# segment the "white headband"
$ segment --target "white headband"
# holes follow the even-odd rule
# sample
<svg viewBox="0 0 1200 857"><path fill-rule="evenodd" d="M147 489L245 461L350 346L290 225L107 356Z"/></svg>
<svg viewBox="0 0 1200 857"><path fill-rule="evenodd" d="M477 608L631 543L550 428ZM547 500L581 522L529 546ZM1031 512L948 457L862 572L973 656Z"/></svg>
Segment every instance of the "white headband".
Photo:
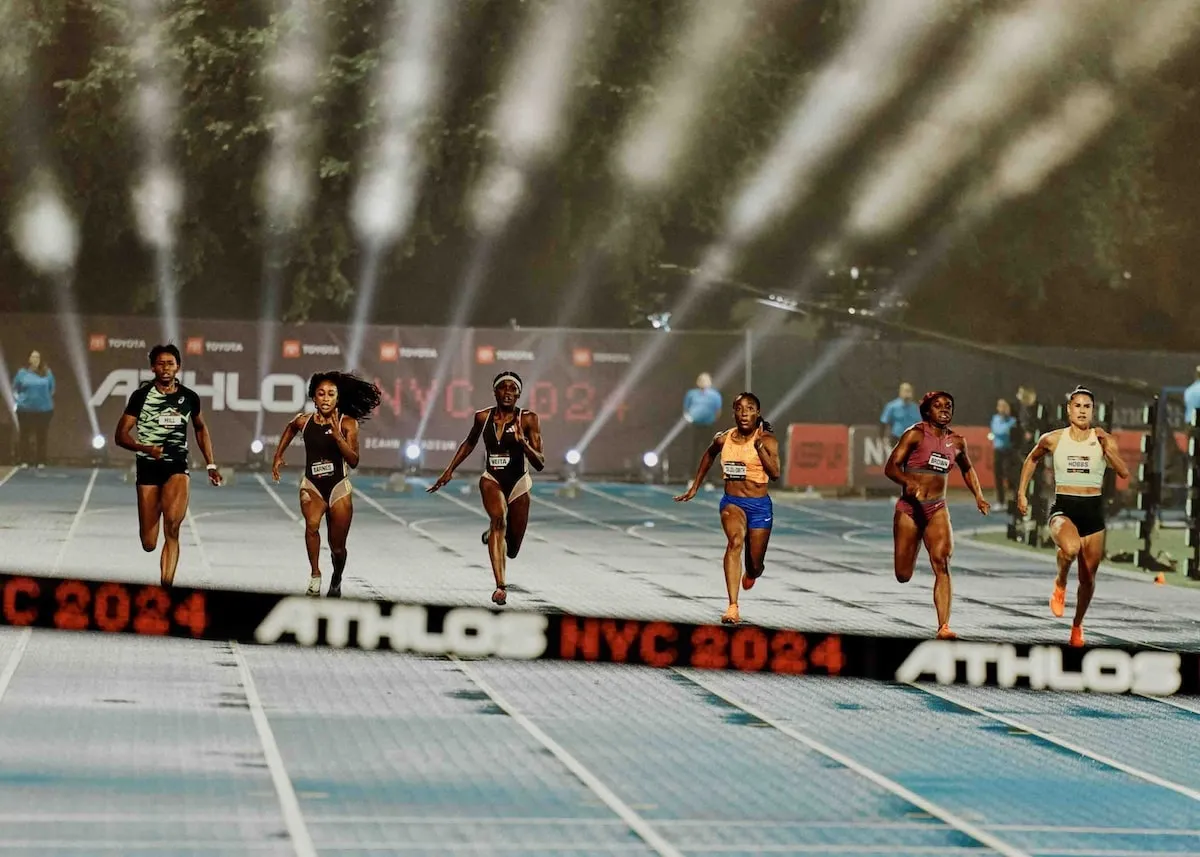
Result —
<svg viewBox="0 0 1200 857"><path fill-rule="evenodd" d="M501 374L494 382L493 387L494 390L503 382L507 380L512 381L517 387L519 396L522 389L521 381L515 376L509 373Z"/></svg>

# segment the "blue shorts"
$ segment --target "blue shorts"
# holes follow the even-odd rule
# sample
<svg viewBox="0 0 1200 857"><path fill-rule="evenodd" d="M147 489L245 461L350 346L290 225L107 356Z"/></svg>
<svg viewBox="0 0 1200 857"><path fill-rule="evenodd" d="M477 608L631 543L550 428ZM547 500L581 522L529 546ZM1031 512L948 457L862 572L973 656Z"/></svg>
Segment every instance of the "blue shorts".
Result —
<svg viewBox="0 0 1200 857"><path fill-rule="evenodd" d="M719 510L723 510L729 504L735 505L743 510L746 516L748 529L771 529L773 518L773 504L769 495L761 498L754 498L738 497L725 494L720 501Z"/></svg>

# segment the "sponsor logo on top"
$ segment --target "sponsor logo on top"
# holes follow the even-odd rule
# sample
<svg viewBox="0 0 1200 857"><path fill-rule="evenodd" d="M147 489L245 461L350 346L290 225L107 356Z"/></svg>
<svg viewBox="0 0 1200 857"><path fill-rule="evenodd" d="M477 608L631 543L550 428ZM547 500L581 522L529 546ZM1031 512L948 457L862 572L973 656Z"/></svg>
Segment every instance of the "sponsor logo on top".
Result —
<svg viewBox="0 0 1200 857"><path fill-rule="evenodd" d="M572 348L572 363L577 367L586 367L596 364L608 364L631 363L631 354L616 352L596 352L586 348Z"/></svg>
<svg viewBox="0 0 1200 857"><path fill-rule="evenodd" d="M243 343L234 341L224 341L206 340L202 337L188 337L186 341L185 353L189 355L201 355L207 353L241 353L245 350Z"/></svg>
<svg viewBox="0 0 1200 857"><path fill-rule="evenodd" d="M498 361L507 362L531 362L536 359L532 351L516 349L511 350L497 349L493 346L487 345L476 347L476 360L478 364L491 364Z"/></svg>
<svg viewBox="0 0 1200 857"><path fill-rule="evenodd" d="M110 337L105 334L93 333L89 335L88 345L89 351L103 351L107 349L147 349L146 341L141 338L124 338Z"/></svg>
<svg viewBox="0 0 1200 857"><path fill-rule="evenodd" d="M438 353L436 348L428 347L406 347L394 342L385 342L380 344L380 360L386 362L396 362L402 359L437 359Z"/></svg>
<svg viewBox="0 0 1200 857"><path fill-rule="evenodd" d="M290 339L282 341L282 357L287 358L298 358L302 356L340 356L342 352L340 346L336 344L319 344L307 343L294 339Z"/></svg>

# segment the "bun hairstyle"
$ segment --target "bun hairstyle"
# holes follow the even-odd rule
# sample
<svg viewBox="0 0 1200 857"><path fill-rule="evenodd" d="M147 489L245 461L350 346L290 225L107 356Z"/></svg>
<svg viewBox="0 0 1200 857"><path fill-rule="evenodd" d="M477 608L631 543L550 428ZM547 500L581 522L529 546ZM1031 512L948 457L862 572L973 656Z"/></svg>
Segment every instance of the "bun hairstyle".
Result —
<svg viewBox="0 0 1200 857"><path fill-rule="evenodd" d="M932 403L937 397L943 396L949 399L953 410L955 403L954 397L950 393L943 391L937 390L928 392L921 399L919 405L919 412L923 420L928 420Z"/></svg>
<svg viewBox="0 0 1200 857"><path fill-rule="evenodd" d="M1086 395L1092 402L1093 406L1095 406L1095 395L1091 390L1079 384L1077 387L1066 395L1066 400L1068 404L1076 395Z"/></svg>
<svg viewBox="0 0 1200 857"><path fill-rule="evenodd" d="M773 433L773 428L770 422L764 419L761 414L761 405L760 401L756 395L750 392L741 392L734 400L734 406L739 400L746 399L751 401L760 412L756 425L761 427L764 431Z"/></svg>

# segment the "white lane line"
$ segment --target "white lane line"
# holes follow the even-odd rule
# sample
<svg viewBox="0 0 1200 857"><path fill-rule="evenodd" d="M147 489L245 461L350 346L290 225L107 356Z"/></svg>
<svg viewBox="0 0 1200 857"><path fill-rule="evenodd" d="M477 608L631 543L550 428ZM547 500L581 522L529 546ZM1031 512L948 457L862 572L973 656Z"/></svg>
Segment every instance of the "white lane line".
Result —
<svg viewBox="0 0 1200 857"><path fill-rule="evenodd" d="M1109 767L1163 788L1173 791L1200 802L1200 791L1187 787L1090 750L1086 748L1029 726L1011 717L992 712L986 709L961 700L940 690L927 685L910 682L906 684L925 693L942 699L958 707L968 710L1027 733L1043 740Z"/></svg>
<svg viewBox="0 0 1200 857"><path fill-rule="evenodd" d="M0 675L0 700L1 702L12 680L25 652L33 630L27 626L21 631Z"/></svg>
<svg viewBox="0 0 1200 857"><path fill-rule="evenodd" d="M1137 696L1159 702L1196 715L1200 715L1200 707L1197 707L1183 703L1174 698L1149 696L1144 694L1136 694Z"/></svg>
<svg viewBox="0 0 1200 857"><path fill-rule="evenodd" d="M57 575L71 540L78 527L89 500L100 469L95 467L92 472L79 507L73 519L66 536L59 550L53 565L53 574Z"/></svg>
<svg viewBox="0 0 1200 857"><path fill-rule="evenodd" d="M275 502L293 522L301 522L300 516L284 502L271 485L269 485L261 474L256 474L256 478L259 483Z"/></svg>
<svg viewBox="0 0 1200 857"><path fill-rule="evenodd" d="M853 771L878 786L954 828L965 835L1006 857L1031 857L1028 853L1003 841L986 830L958 816L941 806L913 792L896 782L747 704L691 673L676 669L675 672L733 706L768 724L783 734Z"/></svg>
<svg viewBox="0 0 1200 857"><path fill-rule="evenodd" d="M450 660L499 707L564 765L661 857L683 857L683 853L670 843L645 820L571 754L504 698L481 677L474 668L450 654Z"/></svg>
<svg viewBox="0 0 1200 857"><path fill-rule="evenodd" d="M193 514L189 504L189 508L185 519L189 527L204 569L205 571L204 582L211 582L213 568L202 540L196 522L196 516Z"/></svg>
<svg viewBox="0 0 1200 857"><path fill-rule="evenodd" d="M362 491L362 489L356 486L352 492L352 496L357 496L363 499L367 504L386 517L402 526L409 527L407 520L393 513L387 509L377 501Z"/></svg>
<svg viewBox="0 0 1200 857"><path fill-rule="evenodd" d="M12 466L8 471L0 480L0 487L2 487L17 473L20 468L16 466Z"/></svg>
<svg viewBox="0 0 1200 857"><path fill-rule="evenodd" d="M297 857L318 857L308 830L293 786L285 768L280 751L256 688L251 671L237 642L230 640L230 646L236 661L254 724L264 751L265 759L278 796L285 825Z"/></svg>

